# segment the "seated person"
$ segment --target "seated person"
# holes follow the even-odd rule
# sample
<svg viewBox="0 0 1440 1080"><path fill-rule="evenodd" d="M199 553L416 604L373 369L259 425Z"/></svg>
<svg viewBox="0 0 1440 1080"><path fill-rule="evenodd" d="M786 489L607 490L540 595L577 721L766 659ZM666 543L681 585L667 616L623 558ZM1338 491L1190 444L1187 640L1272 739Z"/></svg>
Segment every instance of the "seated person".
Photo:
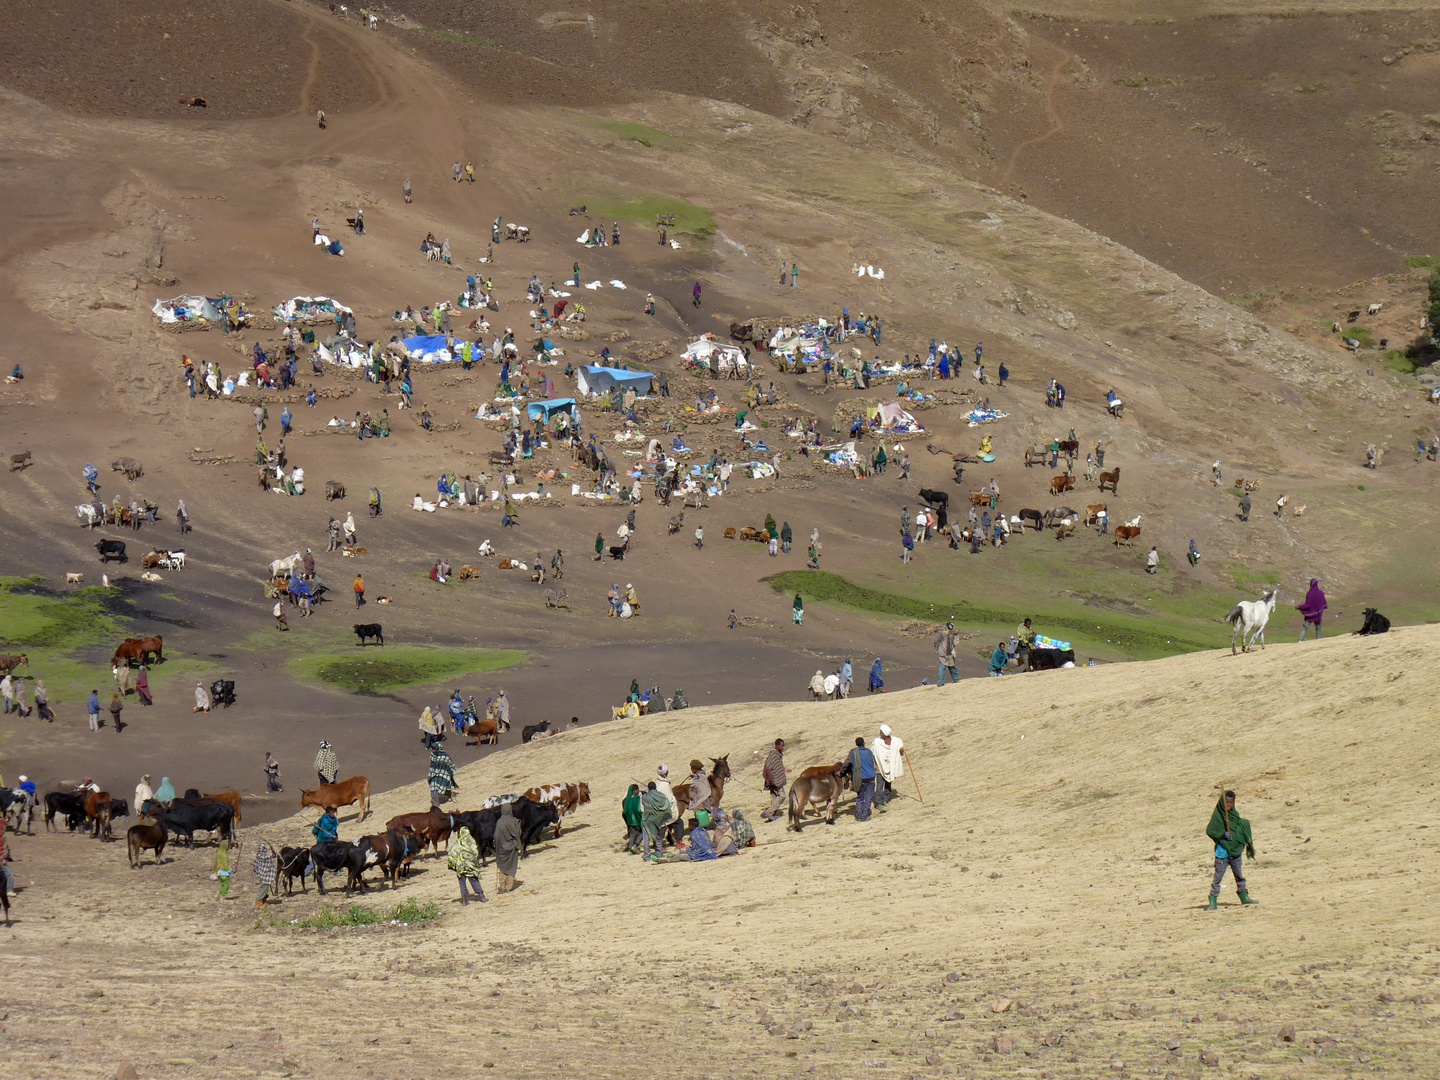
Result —
<svg viewBox="0 0 1440 1080"><path fill-rule="evenodd" d="M695 817L687 823L690 830L690 847L684 856L690 861L711 861L717 859L718 855L711 837L707 830L712 821L709 810L698 810Z"/></svg>

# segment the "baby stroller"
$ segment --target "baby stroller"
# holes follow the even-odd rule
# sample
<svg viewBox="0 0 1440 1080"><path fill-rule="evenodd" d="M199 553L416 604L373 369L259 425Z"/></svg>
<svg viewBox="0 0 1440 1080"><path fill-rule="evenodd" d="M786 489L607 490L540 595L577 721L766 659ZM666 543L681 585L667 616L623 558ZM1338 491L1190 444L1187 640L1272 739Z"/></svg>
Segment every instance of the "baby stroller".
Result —
<svg viewBox="0 0 1440 1080"><path fill-rule="evenodd" d="M227 709L236 702L235 691L235 682L231 680L216 680L211 684L210 691L213 705L222 705Z"/></svg>

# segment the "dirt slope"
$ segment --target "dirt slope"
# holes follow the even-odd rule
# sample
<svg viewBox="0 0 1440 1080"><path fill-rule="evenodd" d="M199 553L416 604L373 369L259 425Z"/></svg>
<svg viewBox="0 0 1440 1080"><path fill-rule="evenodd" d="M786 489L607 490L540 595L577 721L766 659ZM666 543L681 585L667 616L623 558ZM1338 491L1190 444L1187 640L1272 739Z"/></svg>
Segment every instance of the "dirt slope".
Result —
<svg viewBox="0 0 1440 1080"><path fill-rule="evenodd" d="M1103 1072L1198 1074L1204 1051L1241 1075L1322 1077L1434 1071L1434 918L1426 899L1435 870L1433 758L1421 736L1424 662L1437 645L1434 629L1407 629L1373 641L1344 638L1239 657L1204 653L1149 664L1036 675L832 705L760 705L710 709L591 730L497 755L462 772L463 803L539 781L587 779L595 796L564 837L531 851L518 894L462 910L452 902L454 877L432 858L392 897L440 900L440 922L421 928L309 933L282 926L314 908L314 893L281 903L278 928L254 927L245 872L234 902L213 903L204 847L163 868L126 869L120 847L67 836L14 839L23 891L5 949L17 968L46 968L47 994L11 999L2 1076L106 1075L131 1060L140 1076L422 1076L457 1060L524 1078L578 1069L596 1077L673 1074L676 1052L725 1075L770 1076L808 1069L859 1076L882 1062L909 1075L1092 1075ZM760 754L777 732L789 738L792 768L829 760L884 721L906 739L927 804L907 797L867 824L762 825L760 847L714 865L648 866L617 852L619 795L658 762L728 754L737 769L724 801L757 814ZM1235 787L1260 851L1246 872L1260 907L1241 910L1228 884L1218 913L1202 911L1212 859L1203 833L1219 784ZM376 797L373 823L426 801L415 786ZM254 832L276 841L305 836L307 817ZM363 831L347 816L342 836Z"/></svg>

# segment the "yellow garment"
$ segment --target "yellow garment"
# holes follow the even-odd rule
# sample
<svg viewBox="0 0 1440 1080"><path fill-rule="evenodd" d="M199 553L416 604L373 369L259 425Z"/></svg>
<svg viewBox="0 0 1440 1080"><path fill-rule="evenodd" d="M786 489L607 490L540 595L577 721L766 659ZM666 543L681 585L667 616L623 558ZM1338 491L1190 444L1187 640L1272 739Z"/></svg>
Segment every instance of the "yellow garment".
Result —
<svg viewBox="0 0 1440 1080"><path fill-rule="evenodd" d="M419 719L418 726L422 732L431 735L436 735L440 733L439 727L430 707L426 706Z"/></svg>
<svg viewBox="0 0 1440 1080"><path fill-rule="evenodd" d="M992 452L991 437L987 434L982 440L980 447L980 454L988 454Z"/></svg>

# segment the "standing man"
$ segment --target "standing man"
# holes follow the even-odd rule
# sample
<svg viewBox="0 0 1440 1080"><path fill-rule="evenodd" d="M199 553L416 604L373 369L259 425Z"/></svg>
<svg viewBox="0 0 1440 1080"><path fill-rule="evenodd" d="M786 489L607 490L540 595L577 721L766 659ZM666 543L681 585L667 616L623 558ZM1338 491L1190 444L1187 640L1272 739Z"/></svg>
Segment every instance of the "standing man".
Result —
<svg viewBox="0 0 1440 1080"><path fill-rule="evenodd" d="M784 805L784 798L787 770L783 761L783 755L786 745L783 739L777 738L763 765L762 780L764 788L772 796L769 808L761 815L765 821L773 821L782 816Z"/></svg>
<svg viewBox="0 0 1440 1080"><path fill-rule="evenodd" d="M856 737L855 746L850 753L848 762L851 773L851 783L857 794L855 809L856 821L869 821L876 788L877 767L875 754L865 746L863 737Z"/></svg>
<svg viewBox="0 0 1440 1080"><path fill-rule="evenodd" d="M503 894L514 890L521 845L521 823L515 816L512 802L501 805L501 815L495 826L493 843L499 881L496 892Z"/></svg>
<svg viewBox="0 0 1440 1080"><path fill-rule="evenodd" d="M506 727L510 727L510 704L504 690L502 688L498 694L498 698L496 704L496 714L501 726Z"/></svg>
<svg viewBox="0 0 1440 1080"><path fill-rule="evenodd" d="M873 740L871 748L874 754L879 780L876 801L879 807L884 808L894 796L893 783L904 775L904 762L908 759L905 752L903 741L898 737L893 736L891 728L882 723L879 736Z"/></svg>
<svg viewBox="0 0 1440 1080"><path fill-rule="evenodd" d="M1148 553L1146 559L1146 572L1150 574L1154 574L1158 572L1158 567L1159 559L1157 547L1153 545Z"/></svg>
<svg viewBox="0 0 1440 1080"><path fill-rule="evenodd" d="M791 278L791 288L798 288L798 263L792 263L790 274Z"/></svg>
<svg viewBox="0 0 1440 1080"><path fill-rule="evenodd" d="M149 782L151 778L149 774L145 774L137 785L134 794L133 806L137 815L143 812L144 805L154 799L154 794Z"/></svg>
<svg viewBox="0 0 1440 1080"><path fill-rule="evenodd" d="M602 561L604 546L604 538L603 533L598 532L594 543L595 557L595 561Z"/></svg>
<svg viewBox="0 0 1440 1080"><path fill-rule="evenodd" d="M101 708L97 690L93 689L87 701L87 710L89 718L89 726L91 731L99 731L99 721L101 712Z"/></svg>
<svg viewBox="0 0 1440 1080"><path fill-rule="evenodd" d="M320 748L314 761L313 765L322 784L334 784L338 775L338 761L330 742L321 740Z"/></svg>
<svg viewBox="0 0 1440 1080"><path fill-rule="evenodd" d="M1218 898L1227 868L1231 870L1242 906L1259 903L1250 897L1243 871L1243 856L1255 857L1250 822L1239 815L1235 808L1235 791L1226 789L1216 805L1206 831L1207 835L1215 844L1215 864L1214 877L1209 896L1208 910L1216 911Z"/></svg>
<svg viewBox="0 0 1440 1080"><path fill-rule="evenodd" d="M956 664L955 651L957 638L952 619L936 634L935 646L939 662L937 685L944 687L947 673L954 684L959 682L958 668Z"/></svg>
<svg viewBox="0 0 1440 1080"><path fill-rule="evenodd" d="M1316 578L1312 578L1304 602L1297 606L1297 610L1302 614L1303 620L1299 641L1303 642L1307 631L1313 626L1316 641L1320 638L1323 614L1327 607L1327 599Z"/></svg>
<svg viewBox="0 0 1440 1080"><path fill-rule="evenodd" d="M658 781L651 781L640 800L642 830L641 853L643 858L657 863L663 851L663 839L665 828L671 815L670 802L665 793L658 790Z"/></svg>
<svg viewBox="0 0 1440 1080"><path fill-rule="evenodd" d="M1239 514L1241 522L1248 522L1251 509L1251 501L1249 492L1244 492L1239 501Z"/></svg>
<svg viewBox="0 0 1440 1080"><path fill-rule="evenodd" d="M363 575L357 575L352 587L354 592L356 605L357 609L365 603L364 597L365 591L365 587L363 579Z"/></svg>
<svg viewBox="0 0 1440 1080"><path fill-rule="evenodd" d="M280 767L279 763L273 756L271 752L267 751L264 766L266 780L267 792L278 792L284 790L279 780Z"/></svg>
<svg viewBox="0 0 1440 1080"><path fill-rule="evenodd" d="M403 181L402 190L405 204L411 204L413 195L412 184L408 177Z"/></svg>

